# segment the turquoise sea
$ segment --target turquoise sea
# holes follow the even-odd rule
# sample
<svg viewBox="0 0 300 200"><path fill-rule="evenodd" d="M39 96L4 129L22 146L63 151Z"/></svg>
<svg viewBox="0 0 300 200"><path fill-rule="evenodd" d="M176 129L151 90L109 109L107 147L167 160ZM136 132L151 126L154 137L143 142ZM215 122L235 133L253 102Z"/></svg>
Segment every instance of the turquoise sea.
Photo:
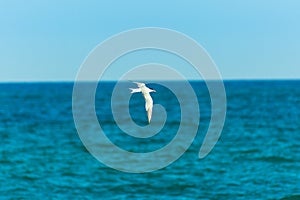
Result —
<svg viewBox="0 0 300 200"><path fill-rule="evenodd" d="M300 81L224 81L227 97L227 115L225 125L220 139L210 154L203 159L198 159L198 152L209 124L210 114L210 98L204 82L191 82L198 98L201 116L197 137L186 153L176 161L164 169L149 173L134 174L121 172L106 166L94 158L86 149L79 138L74 123L72 112L72 95L73 83L0 83L0 199L138 199L300 199ZM148 84L158 91L152 95L154 102L159 102L167 107L169 99L175 99L172 104L174 109L168 111L166 126L171 128L164 129L164 133L155 138L155 142L151 140L137 140L123 134L121 130L117 127L111 113L109 95L114 88L115 82L104 82L98 86L95 106L99 122L104 128L109 138L119 146L130 151L141 151L159 148L164 145L170 139L180 120L178 104L173 94L164 88L154 84ZM144 99L138 95L134 95L131 100L130 113L134 121L143 127L147 119L144 110ZM176 81L177 87L181 87L181 83ZM163 92L164 98L159 98Z"/></svg>

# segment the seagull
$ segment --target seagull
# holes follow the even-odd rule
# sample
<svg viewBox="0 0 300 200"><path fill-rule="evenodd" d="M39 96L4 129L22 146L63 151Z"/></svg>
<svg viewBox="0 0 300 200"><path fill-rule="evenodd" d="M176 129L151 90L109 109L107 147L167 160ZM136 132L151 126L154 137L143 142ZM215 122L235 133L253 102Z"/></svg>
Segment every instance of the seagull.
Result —
<svg viewBox="0 0 300 200"><path fill-rule="evenodd" d="M145 100L145 108L147 112L148 122L149 123L150 123L152 115L153 101L150 95L150 92L157 92L154 90L149 88L144 84L146 83L134 82L133 83L137 84L138 88L128 88L132 91L130 92L133 93L142 92L143 95Z"/></svg>

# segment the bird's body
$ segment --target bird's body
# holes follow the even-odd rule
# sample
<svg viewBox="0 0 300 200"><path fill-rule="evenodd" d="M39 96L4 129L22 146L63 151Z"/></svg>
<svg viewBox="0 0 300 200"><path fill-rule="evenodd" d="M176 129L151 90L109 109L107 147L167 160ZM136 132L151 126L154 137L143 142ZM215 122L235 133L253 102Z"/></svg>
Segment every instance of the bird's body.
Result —
<svg viewBox="0 0 300 200"><path fill-rule="evenodd" d="M157 92L154 90L149 88L143 83L137 82L133 82L137 84L138 88L128 88L132 91L130 92L133 93L142 92L143 95L145 100L145 108L147 112L148 122L149 123L150 123L152 115L153 102L152 98L150 94L150 92Z"/></svg>

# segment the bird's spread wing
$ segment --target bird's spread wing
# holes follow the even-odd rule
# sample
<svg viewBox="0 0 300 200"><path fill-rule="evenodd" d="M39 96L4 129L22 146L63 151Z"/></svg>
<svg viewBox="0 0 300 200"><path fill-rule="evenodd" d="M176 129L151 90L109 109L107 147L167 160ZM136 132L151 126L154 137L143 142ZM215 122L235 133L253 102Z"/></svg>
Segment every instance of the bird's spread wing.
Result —
<svg viewBox="0 0 300 200"><path fill-rule="evenodd" d="M150 123L152 115L153 101L149 93L144 95L146 103L145 104L145 108L147 112L148 122Z"/></svg>
<svg viewBox="0 0 300 200"><path fill-rule="evenodd" d="M152 108L153 107L149 108L147 112L148 121L149 125L151 120L152 114Z"/></svg>
<svg viewBox="0 0 300 200"><path fill-rule="evenodd" d="M132 82L136 84L138 84L136 85L140 88L144 86L145 86L145 84L140 82Z"/></svg>

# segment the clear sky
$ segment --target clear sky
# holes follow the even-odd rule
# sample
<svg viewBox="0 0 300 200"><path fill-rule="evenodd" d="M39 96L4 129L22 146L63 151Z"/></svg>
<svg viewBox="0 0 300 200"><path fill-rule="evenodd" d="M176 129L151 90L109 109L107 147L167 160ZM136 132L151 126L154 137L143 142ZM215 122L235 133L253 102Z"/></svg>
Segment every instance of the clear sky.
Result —
<svg viewBox="0 0 300 200"><path fill-rule="evenodd" d="M106 1L44 1L34 0L22 1L14 0L8 1L0 0L0 81L41 81L74 80L78 69L82 62L88 54L98 43L115 34L129 29L143 27L162 27L176 30L188 35L193 38L207 50L219 68L224 79L300 78L300 0L269 0L264 1L258 0L247 1L233 0L224 1L220 0L201 1L196 0L178 1L164 1L160 0L144 1L139 0L131 1L118 1L114 0Z"/></svg>

